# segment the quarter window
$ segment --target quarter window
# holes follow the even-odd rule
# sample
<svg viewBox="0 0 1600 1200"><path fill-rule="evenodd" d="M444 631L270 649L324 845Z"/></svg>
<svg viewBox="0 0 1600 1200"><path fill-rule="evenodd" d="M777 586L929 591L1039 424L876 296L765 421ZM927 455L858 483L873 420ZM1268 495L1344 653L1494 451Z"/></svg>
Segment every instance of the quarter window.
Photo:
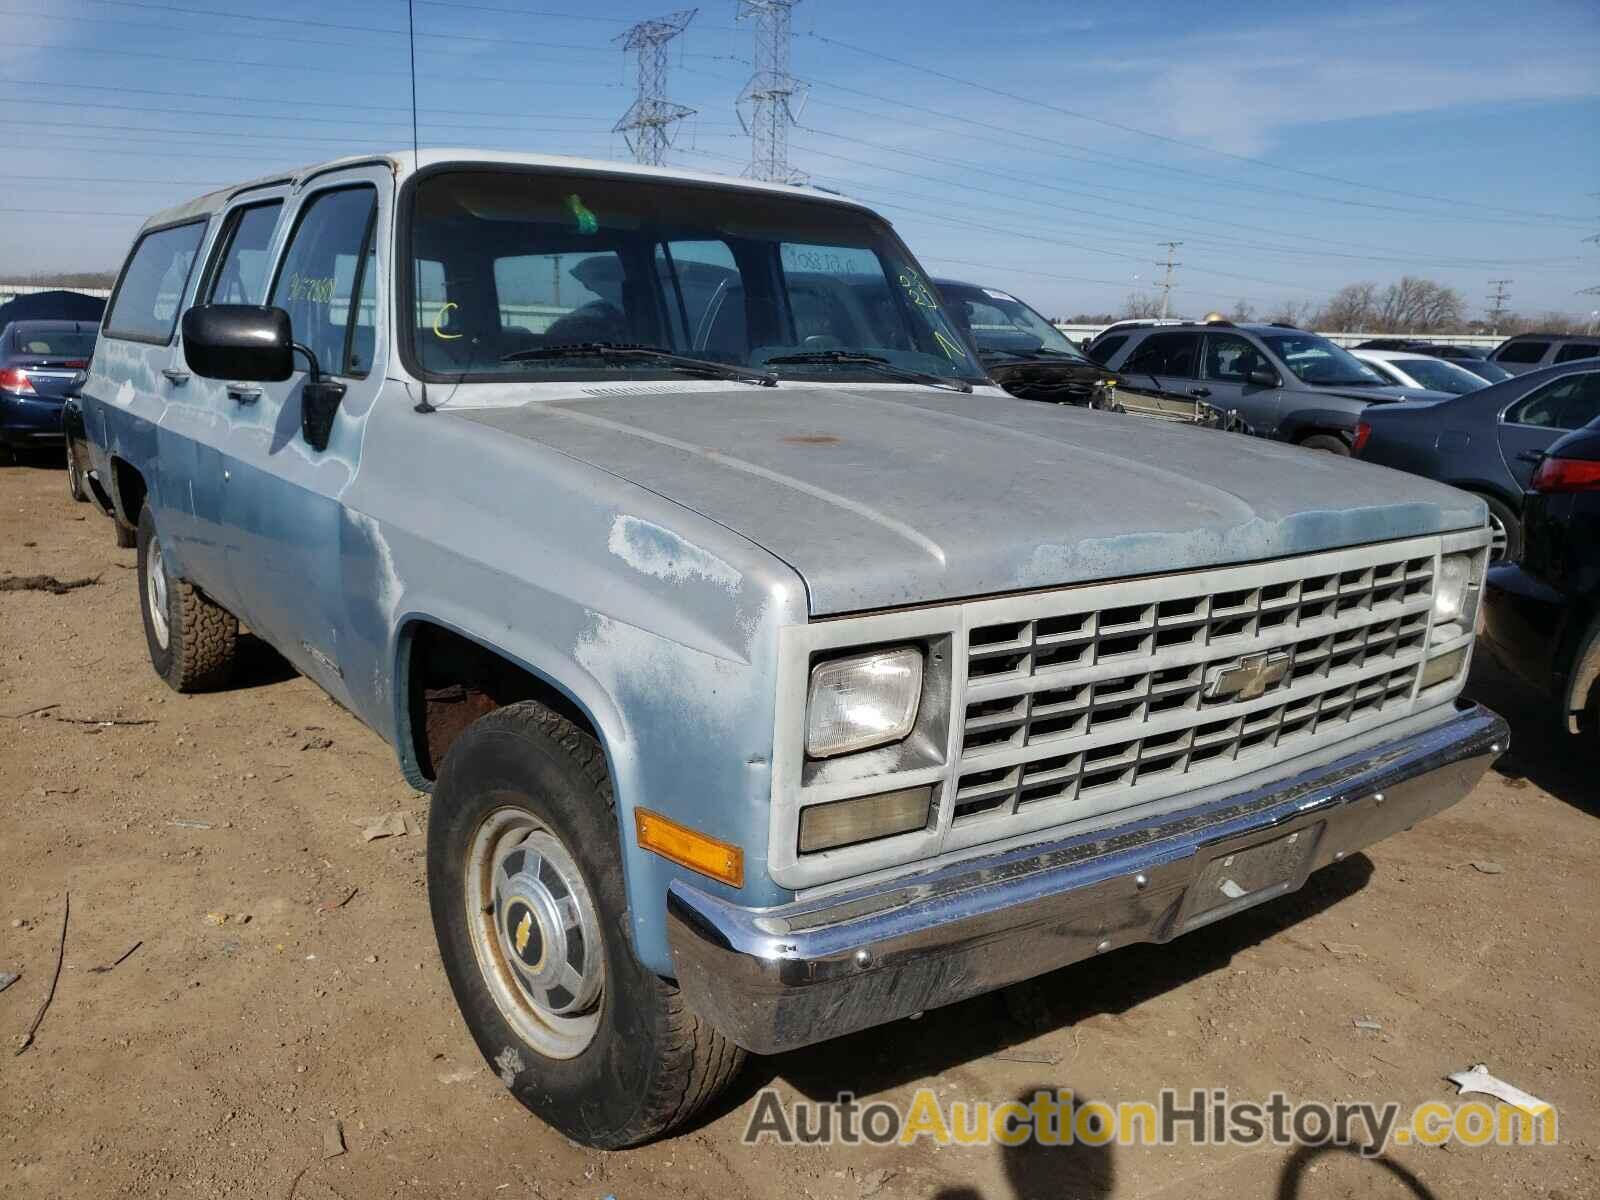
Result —
<svg viewBox="0 0 1600 1200"><path fill-rule="evenodd" d="M265 297L270 243L282 205L280 200L234 210L229 216L223 239L223 249L206 294L207 301L236 304L260 304Z"/></svg>
<svg viewBox="0 0 1600 1200"><path fill-rule="evenodd" d="M370 368L375 326L374 284L366 278L375 275L372 237L377 203L375 190L364 186L321 192L304 205L273 287L269 303L289 311L294 338L312 349L324 371L337 375L364 376Z"/></svg>
<svg viewBox="0 0 1600 1200"><path fill-rule="evenodd" d="M147 233L136 244L113 299L104 330L108 336L165 345L171 338L207 222L200 221Z"/></svg>
<svg viewBox="0 0 1600 1200"><path fill-rule="evenodd" d="M1127 335L1120 334L1100 339L1087 348L1086 353L1097 362L1105 365L1111 358L1127 341Z"/></svg>
<svg viewBox="0 0 1600 1200"><path fill-rule="evenodd" d="M1504 346L1495 356L1497 361L1521 364L1531 364L1540 362L1551 344L1547 341L1517 341Z"/></svg>
<svg viewBox="0 0 1600 1200"><path fill-rule="evenodd" d="M1136 348L1122 369L1158 375L1192 377L1196 374L1196 362L1200 336L1195 333L1161 333L1152 335Z"/></svg>
<svg viewBox="0 0 1600 1200"><path fill-rule="evenodd" d="M1568 343L1559 349L1554 359L1556 364L1600 356L1600 344L1592 343Z"/></svg>
<svg viewBox="0 0 1600 1200"><path fill-rule="evenodd" d="M1556 380L1540 388L1513 407L1507 414L1506 420L1512 423L1561 430L1577 429L1600 417L1600 372L1588 372Z"/></svg>

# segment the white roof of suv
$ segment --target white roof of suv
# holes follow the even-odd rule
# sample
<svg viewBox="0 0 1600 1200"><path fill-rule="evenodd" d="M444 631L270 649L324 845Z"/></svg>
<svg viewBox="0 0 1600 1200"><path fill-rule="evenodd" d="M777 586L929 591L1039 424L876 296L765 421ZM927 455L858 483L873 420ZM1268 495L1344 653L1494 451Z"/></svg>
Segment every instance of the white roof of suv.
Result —
<svg viewBox="0 0 1600 1200"><path fill-rule="evenodd" d="M464 166L488 165L528 166L611 175L633 176L737 188L816 199L873 211L868 205L849 197L812 187L759 181L741 177L668 167L647 166L626 162L544 154L450 148L349 156L254 178L214 191L156 213L145 222L145 228L171 224L216 211L241 192L287 182L301 187L315 176L354 166L378 163L391 167L398 183L413 173L439 165L456 164Z"/></svg>

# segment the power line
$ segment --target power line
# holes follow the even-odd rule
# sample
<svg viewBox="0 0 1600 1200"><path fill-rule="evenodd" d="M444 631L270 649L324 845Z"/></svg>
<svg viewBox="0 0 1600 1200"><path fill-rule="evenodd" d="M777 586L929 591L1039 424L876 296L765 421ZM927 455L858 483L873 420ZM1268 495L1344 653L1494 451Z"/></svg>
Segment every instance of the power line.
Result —
<svg viewBox="0 0 1600 1200"><path fill-rule="evenodd" d="M1173 261L1173 255L1177 248L1184 244L1179 241L1168 241L1160 244L1167 247L1167 255L1163 263L1158 261L1155 265L1164 267L1165 271L1163 282L1159 285L1162 290L1162 297L1160 317L1165 319L1168 315L1170 293L1173 287L1172 274L1174 268L1183 264Z"/></svg>
<svg viewBox="0 0 1600 1200"><path fill-rule="evenodd" d="M634 52L636 59L636 95L633 104L611 130L623 134L638 163L661 166L676 123L695 113L695 109L670 102L666 96L668 64L666 45L681 34L696 14L697 9L684 9L663 17L638 22L616 38L625 52Z"/></svg>
<svg viewBox="0 0 1600 1200"><path fill-rule="evenodd" d="M784 183L803 183L806 176L790 167L787 152L789 126L797 122L807 86L790 73L792 7L799 0L740 0L738 20L755 19L754 72L737 98L736 109L752 138L752 156L747 175L759 180Z"/></svg>
<svg viewBox="0 0 1600 1200"><path fill-rule="evenodd" d="M1024 95L978 82L810 31L805 36L876 59L1019 103L1192 150L1216 155L1256 166L1298 175L1348 187L1355 187L1401 197L1475 208L1521 216L1570 221L1574 219L1565 215L1476 203L1460 199L1385 187L1277 163L1162 134L1056 105Z"/></svg>

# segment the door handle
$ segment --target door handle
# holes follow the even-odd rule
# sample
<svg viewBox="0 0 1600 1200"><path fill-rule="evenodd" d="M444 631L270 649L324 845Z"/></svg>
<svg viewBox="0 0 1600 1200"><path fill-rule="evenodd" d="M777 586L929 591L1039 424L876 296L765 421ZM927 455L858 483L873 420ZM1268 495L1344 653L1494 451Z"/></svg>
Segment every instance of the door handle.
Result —
<svg viewBox="0 0 1600 1200"><path fill-rule="evenodd" d="M226 391L229 398L242 405L252 405L260 399L262 393L260 388L229 386Z"/></svg>
<svg viewBox="0 0 1600 1200"><path fill-rule="evenodd" d="M1199 387L1189 388L1189 395L1199 398L1204 398L1208 397L1212 394L1210 388Z"/></svg>
<svg viewBox="0 0 1600 1200"><path fill-rule="evenodd" d="M162 373L169 382L176 386L181 386L187 383L191 376L190 372L179 368L168 367L163 369Z"/></svg>

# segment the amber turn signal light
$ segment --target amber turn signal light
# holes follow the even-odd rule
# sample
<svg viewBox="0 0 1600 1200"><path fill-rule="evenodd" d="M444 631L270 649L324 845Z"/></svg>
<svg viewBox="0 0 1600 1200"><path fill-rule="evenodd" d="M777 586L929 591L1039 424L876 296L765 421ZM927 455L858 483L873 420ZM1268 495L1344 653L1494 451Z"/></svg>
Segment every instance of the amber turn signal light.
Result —
<svg viewBox="0 0 1600 1200"><path fill-rule="evenodd" d="M743 887L743 854L740 848L677 823L649 810L635 809L636 838L640 847L660 855L669 860L735 888Z"/></svg>

